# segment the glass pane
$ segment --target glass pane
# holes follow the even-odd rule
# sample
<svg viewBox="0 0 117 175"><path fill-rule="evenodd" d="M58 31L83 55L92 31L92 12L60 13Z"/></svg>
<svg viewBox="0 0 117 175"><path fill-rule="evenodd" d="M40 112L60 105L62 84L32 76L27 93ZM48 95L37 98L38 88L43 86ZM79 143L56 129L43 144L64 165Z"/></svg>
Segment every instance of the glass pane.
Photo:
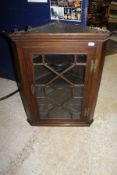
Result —
<svg viewBox="0 0 117 175"><path fill-rule="evenodd" d="M56 74L55 74L49 70L49 69L44 66L41 66L38 65L34 66L34 72L36 84L45 84L49 82L50 80L56 76Z"/></svg>
<svg viewBox="0 0 117 175"><path fill-rule="evenodd" d="M40 107L40 113L47 113L49 109L50 110L53 106L52 103L46 98L40 99L42 98L38 99L39 109Z"/></svg>
<svg viewBox="0 0 117 175"><path fill-rule="evenodd" d="M72 98L69 100L64 104L65 108L69 109L72 113L80 113L81 112L82 100L83 99L76 99Z"/></svg>
<svg viewBox="0 0 117 175"><path fill-rule="evenodd" d="M85 66L76 66L74 67L65 73L64 76L66 78L71 82L74 84L84 84L85 76Z"/></svg>
<svg viewBox="0 0 117 175"><path fill-rule="evenodd" d="M84 99L83 94L85 78L86 67L87 59L87 55L85 54L71 55L73 54L67 55L42 55L34 54L32 57L32 61L34 72L35 81L36 95L39 111L41 120L42 119L71 119L73 120L80 119L82 110L83 100Z"/></svg>
<svg viewBox="0 0 117 175"><path fill-rule="evenodd" d="M48 115L49 119L71 119L71 113L66 109L61 106L58 106L56 107L51 110L50 109L49 116Z"/></svg>
<svg viewBox="0 0 117 175"><path fill-rule="evenodd" d="M87 55L85 54L78 54L80 55L76 55L76 59L77 63L86 63L87 61Z"/></svg>
<svg viewBox="0 0 117 175"><path fill-rule="evenodd" d="M73 97L76 98L83 97L83 86L79 87L73 87Z"/></svg>
<svg viewBox="0 0 117 175"><path fill-rule="evenodd" d="M62 78L58 78L57 80L50 84L50 85L47 89L47 94L49 98L49 99L53 100L53 103L57 105L61 105L65 103L65 101L67 101L70 97L71 99L71 89L68 83L63 80ZM48 91L51 87L52 91L50 92Z"/></svg>
<svg viewBox="0 0 117 175"><path fill-rule="evenodd" d="M46 96L45 91L45 87L43 86L41 87L37 86L36 89L36 93L37 97L45 97Z"/></svg>
<svg viewBox="0 0 117 175"><path fill-rule="evenodd" d="M35 55L37 54L33 55L32 61L34 62L32 63L42 63L42 55Z"/></svg>
<svg viewBox="0 0 117 175"><path fill-rule="evenodd" d="M61 65L61 66L66 64L70 64L74 62L74 55L45 55L45 62L49 64Z"/></svg>
<svg viewBox="0 0 117 175"><path fill-rule="evenodd" d="M45 58L45 62L53 69L58 72L59 72L63 71L71 65L74 61L74 56L72 55L46 55Z"/></svg>

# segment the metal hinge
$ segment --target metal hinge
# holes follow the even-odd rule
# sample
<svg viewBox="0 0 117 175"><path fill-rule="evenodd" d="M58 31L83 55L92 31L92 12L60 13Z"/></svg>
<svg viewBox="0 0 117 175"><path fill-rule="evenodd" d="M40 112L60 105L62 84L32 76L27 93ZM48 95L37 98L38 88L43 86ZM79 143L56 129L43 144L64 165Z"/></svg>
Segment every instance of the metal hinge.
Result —
<svg viewBox="0 0 117 175"><path fill-rule="evenodd" d="M35 88L33 82L31 85L31 90L33 96L35 93Z"/></svg>
<svg viewBox="0 0 117 175"><path fill-rule="evenodd" d="M84 116L87 117L88 116L90 112L90 108L85 108Z"/></svg>
<svg viewBox="0 0 117 175"><path fill-rule="evenodd" d="M97 65L97 60L91 60L90 72L93 73L97 72L96 71Z"/></svg>

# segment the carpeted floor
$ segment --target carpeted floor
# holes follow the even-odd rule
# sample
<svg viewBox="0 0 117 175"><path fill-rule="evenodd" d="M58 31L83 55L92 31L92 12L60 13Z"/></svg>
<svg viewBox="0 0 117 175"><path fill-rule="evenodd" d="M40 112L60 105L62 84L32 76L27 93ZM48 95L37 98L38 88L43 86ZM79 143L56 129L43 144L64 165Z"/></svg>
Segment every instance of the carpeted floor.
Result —
<svg viewBox="0 0 117 175"><path fill-rule="evenodd" d="M106 57L102 78L99 94L94 117L95 118L93 124L89 127L67 127L32 127L27 123L25 114L21 100L19 94L15 94L15 95L5 100L0 102L0 175L117 175L117 54L113 54ZM0 96L3 96L12 91L17 89L16 82L0 78Z"/></svg>
<svg viewBox="0 0 117 175"><path fill-rule="evenodd" d="M109 39L107 44L106 51L106 55L111 55L117 53L117 41L113 40L114 39Z"/></svg>

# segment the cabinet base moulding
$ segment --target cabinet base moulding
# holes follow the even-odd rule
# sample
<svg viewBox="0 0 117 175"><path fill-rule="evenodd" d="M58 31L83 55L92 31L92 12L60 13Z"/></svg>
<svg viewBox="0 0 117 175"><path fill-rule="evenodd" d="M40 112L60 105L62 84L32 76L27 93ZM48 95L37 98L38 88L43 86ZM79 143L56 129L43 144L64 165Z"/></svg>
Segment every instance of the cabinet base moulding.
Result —
<svg viewBox="0 0 117 175"><path fill-rule="evenodd" d="M31 126L46 126L50 127L48 126L52 127L50 126L61 127L86 127L90 126L93 122L93 120L89 122L77 122L79 123L75 122L70 122L72 123L65 122L67 123L62 122L56 123L58 122L49 123L44 121L42 122L39 121L38 123L36 120L36 122L29 120L27 120Z"/></svg>

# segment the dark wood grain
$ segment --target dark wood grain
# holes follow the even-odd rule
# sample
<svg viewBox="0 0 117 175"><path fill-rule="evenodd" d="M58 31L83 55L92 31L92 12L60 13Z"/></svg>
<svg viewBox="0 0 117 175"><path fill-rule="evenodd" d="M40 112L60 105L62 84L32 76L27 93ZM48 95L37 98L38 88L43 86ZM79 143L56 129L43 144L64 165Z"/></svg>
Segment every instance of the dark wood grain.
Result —
<svg viewBox="0 0 117 175"><path fill-rule="evenodd" d="M82 26L59 23L52 23L43 26L31 29L28 31L21 31L13 33L8 34L8 36L15 44L15 51L14 51L17 64L17 69L18 71L21 88L22 99L27 116L27 119L31 125L40 126L89 126L92 122L99 88L104 61L105 54L106 42L109 36L109 32L102 32ZM81 114L81 118L76 120L74 119L40 119L40 112L38 109L35 90L35 77L32 62L32 54L64 54L87 54L87 60L86 73L84 87L84 95L83 93L84 100ZM91 65L96 59L96 69L93 71L91 71ZM90 44L95 44L91 47ZM64 75L59 73L58 73L58 75Z"/></svg>

